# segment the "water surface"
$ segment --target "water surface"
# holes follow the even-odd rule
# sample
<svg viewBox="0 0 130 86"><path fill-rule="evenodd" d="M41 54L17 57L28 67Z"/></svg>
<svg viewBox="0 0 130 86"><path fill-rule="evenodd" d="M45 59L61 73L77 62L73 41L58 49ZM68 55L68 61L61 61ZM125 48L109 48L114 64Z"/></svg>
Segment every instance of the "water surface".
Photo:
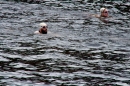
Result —
<svg viewBox="0 0 130 86"><path fill-rule="evenodd" d="M104 3L103 5L108 8L112 17L111 23L105 23L96 18L90 17L90 14L98 14L99 10L102 6L102 3L89 3L86 1L81 2L77 1L69 1L71 0L63 1L56 0L52 1L47 1L47 0L39 4L35 3L29 4L31 3L22 2L0 1L0 37L0 85L5 86L41 86L75 86L130 86L130 11L129 9L130 3L124 3L123 7L118 4L114 4ZM34 31L39 30L38 24L42 22L46 22L48 26L49 34L45 35L38 35L34 34Z"/></svg>

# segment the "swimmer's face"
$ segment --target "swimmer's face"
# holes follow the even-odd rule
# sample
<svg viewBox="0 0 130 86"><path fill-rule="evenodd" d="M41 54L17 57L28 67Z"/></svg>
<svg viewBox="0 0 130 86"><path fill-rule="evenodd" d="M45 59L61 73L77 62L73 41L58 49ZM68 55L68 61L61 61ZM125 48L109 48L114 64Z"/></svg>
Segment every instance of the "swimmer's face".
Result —
<svg viewBox="0 0 130 86"><path fill-rule="evenodd" d="M42 26L39 31L41 34L47 34L47 26Z"/></svg>
<svg viewBox="0 0 130 86"><path fill-rule="evenodd" d="M108 17L108 9L107 11L106 9L102 11L101 14L102 17Z"/></svg>

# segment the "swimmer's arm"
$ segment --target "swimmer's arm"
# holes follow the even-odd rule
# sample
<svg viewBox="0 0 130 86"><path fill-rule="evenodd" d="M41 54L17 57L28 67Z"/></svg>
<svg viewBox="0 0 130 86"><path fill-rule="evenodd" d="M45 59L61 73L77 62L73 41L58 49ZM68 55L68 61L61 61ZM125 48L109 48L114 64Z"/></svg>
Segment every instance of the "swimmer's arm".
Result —
<svg viewBox="0 0 130 86"><path fill-rule="evenodd" d="M34 34L40 34L39 31L35 31Z"/></svg>
<svg viewBox="0 0 130 86"><path fill-rule="evenodd" d="M90 16L98 18L100 18L100 15L96 14L91 14Z"/></svg>

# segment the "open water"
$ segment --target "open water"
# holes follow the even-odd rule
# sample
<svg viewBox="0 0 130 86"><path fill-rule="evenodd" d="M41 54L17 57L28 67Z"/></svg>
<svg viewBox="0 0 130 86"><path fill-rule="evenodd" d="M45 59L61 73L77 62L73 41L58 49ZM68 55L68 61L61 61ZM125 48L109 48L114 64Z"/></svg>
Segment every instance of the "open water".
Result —
<svg viewBox="0 0 130 86"><path fill-rule="evenodd" d="M0 85L3 86L130 86L130 2L120 3L119 1L110 3L93 3L85 1L73 0L44 0L44 2L39 4L35 3L18 2L10 1L1 1L0 2ZM100 14L99 9L104 6L107 7L110 13L109 15L112 17L107 24L98 19L90 16L92 14ZM34 34L34 31L39 30L39 23L46 22L47 24L49 33L44 35L40 34Z"/></svg>

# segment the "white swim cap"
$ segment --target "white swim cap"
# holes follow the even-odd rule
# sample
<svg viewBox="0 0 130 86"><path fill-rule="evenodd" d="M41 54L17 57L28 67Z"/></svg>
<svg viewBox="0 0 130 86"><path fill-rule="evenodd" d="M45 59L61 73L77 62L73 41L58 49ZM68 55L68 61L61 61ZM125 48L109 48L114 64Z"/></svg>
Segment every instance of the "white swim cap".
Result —
<svg viewBox="0 0 130 86"><path fill-rule="evenodd" d="M41 28L42 27L46 27L48 25L45 23L40 23Z"/></svg>
<svg viewBox="0 0 130 86"><path fill-rule="evenodd" d="M105 11L103 10L109 11L105 8L101 8L100 11L101 12Z"/></svg>

